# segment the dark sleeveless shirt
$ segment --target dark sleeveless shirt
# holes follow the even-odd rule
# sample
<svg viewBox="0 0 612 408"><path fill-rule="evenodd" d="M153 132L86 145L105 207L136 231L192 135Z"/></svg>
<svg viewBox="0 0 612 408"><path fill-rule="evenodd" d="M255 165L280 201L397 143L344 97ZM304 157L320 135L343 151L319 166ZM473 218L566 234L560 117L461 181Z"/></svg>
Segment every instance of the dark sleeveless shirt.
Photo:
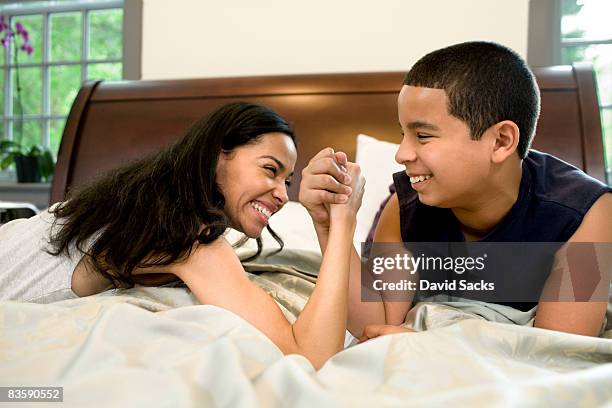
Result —
<svg viewBox="0 0 612 408"><path fill-rule="evenodd" d="M611 188L586 174L577 168L551 155L532 150L522 162L522 176L517 200L508 213L493 230L480 241L495 242L567 242L580 225L585 215L597 199L606 192L612 192ZM419 201L417 192L412 189L408 175L404 172L397 172L393 176L400 208L400 225L403 242L461 242L465 241L459 222L450 209L428 206ZM509 305L522 310L528 310L538 303L520 304L514 303ZM543 275L540 281L545 281L551 271L540 271Z"/></svg>

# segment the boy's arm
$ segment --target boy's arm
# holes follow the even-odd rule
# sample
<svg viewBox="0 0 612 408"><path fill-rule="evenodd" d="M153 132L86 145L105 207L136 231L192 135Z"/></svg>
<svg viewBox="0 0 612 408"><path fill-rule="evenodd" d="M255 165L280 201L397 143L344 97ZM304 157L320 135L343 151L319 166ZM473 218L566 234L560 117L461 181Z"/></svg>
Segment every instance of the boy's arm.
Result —
<svg viewBox="0 0 612 408"><path fill-rule="evenodd" d="M607 302L556 302L540 301L538 305L534 327L592 336L598 336L606 312ZM612 242L612 194L606 193L599 198L588 211L579 227L568 242ZM598 266L604 271L608 271L612 266L608 264ZM606 254L602 259L610 260L610 254ZM609 275L604 273L603 277L609 279ZM609 247L604 248L609 251Z"/></svg>
<svg viewBox="0 0 612 408"><path fill-rule="evenodd" d="M400 226L400 210L398 196L394 193L382 211L381 216L374 235L374 242L380 242L399 243L403 242ZM404 301L387 301L383 299L383 303L385 312L385 323L389 325L400 325L404 323L407 314L411 307L412 301L412 296Z"/></svg>
<svg viewBox="0 0 612 408"><path fill-rule="evenodd" d="M360 264L351 268L349 303L349 327L354 335L359 336L363 334L366 325L379 325L383 324L392 325L399 325L403 323L408 312L411 306L412 299L406 299L406 301L387 301L378 291L377 295L380 296L380 301L375 303L377 305L378 315L376 319L372 318L372 313L363 313L361 312L369 302L361 302L361 283ZM374 243L402 243L400 227L400 212L397 194L393 194L385 206L382 212L375 232L374 239Z"/></svg>

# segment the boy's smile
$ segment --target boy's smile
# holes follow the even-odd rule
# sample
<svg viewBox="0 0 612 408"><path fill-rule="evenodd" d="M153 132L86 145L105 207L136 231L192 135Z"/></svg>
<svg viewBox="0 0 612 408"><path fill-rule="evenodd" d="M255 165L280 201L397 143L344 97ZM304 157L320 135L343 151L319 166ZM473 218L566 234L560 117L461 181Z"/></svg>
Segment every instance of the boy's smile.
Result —
<svg viewBox="0 0 612 408"><path fill-rule="evenodd" d="M419 191L425 188L429 181L429 180L434 176L430 174L426 175L414 175L408 174L410 179L411 185L414 190Z"/></svg>

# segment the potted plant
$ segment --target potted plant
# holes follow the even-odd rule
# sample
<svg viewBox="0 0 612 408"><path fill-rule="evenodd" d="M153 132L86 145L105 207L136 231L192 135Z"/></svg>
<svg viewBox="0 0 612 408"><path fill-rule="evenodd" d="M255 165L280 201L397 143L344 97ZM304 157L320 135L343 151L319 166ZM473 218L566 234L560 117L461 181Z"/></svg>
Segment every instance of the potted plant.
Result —
<svg viewBox="0 0 612 408"><path fill-rule="evenodd" d="M34 145L29 148L24 148L20 143L10 140L0 140L0 169L4 170L14 163L16 167L17 177L17 182L39 182L49 180L53 173L54 169L54 162L53 157L49 149L39 145Z"/></svg>
<svg viewBox="0 0 612 408"><path fill-rule="evenodd" d="M23 111L18 61L19 52L23 52L30 56L34 49L29 42L29 34L21 22L16 22L14 30L10 25L5 16L0 16L0 33L4 33L4 37L0 41L6 52L12 45L12 53L15 73L16 91L17 125L14 140L0 139L0 170L4 170L14 163L16 168L18 182L37 182L49 180L53 173L54 167L53 155L48 148L41 145L29 146L22 142L23 138ZM22 45L17 46L17 40L20 36Z"/></svg>

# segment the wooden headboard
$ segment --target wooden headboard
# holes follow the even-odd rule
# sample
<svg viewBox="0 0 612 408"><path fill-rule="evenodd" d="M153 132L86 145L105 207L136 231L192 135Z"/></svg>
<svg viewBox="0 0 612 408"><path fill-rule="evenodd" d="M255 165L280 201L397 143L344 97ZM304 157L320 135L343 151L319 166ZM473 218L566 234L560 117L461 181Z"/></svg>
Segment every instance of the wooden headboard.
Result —
<svg viewBox="0 0 612 408"><path fill-rule="evenodd" d="M290 198L296 200L301 169L316 152L327 146L346 151L350 158L354 158L356 135L360 133L399 143L400 137L397 116L396 99L404 78L405 72L333 74L153 81L89 82L82 87L73 104L63 135L51 192L50 203L63 200L67 191L88 181L103 172L161 148L181 137L194 122L215 108L227 103L240 100L263 104L277 111L290 122L295 129L299 156L295 173L295 181L289 192ZM605 178L601 126L593 70L587 64L533 69L542 93L542 109L533 147L551 153L579 167L600 180Z"/></svg>

